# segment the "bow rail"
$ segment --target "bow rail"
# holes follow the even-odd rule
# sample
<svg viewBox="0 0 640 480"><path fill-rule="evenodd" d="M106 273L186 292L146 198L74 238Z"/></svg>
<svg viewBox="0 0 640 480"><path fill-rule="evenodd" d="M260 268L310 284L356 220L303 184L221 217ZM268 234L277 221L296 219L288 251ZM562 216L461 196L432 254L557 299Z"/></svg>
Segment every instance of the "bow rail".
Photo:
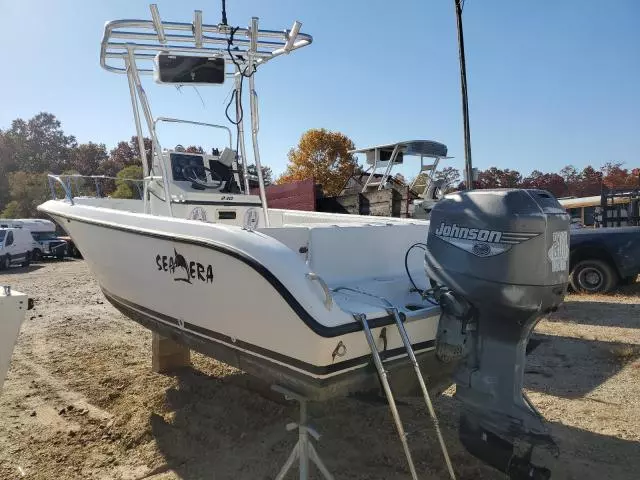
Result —
<svg viewBox="0 0 640 480"><path fill-rule="evenodd" d="M163 179L160 177L148 177L143 179L118 177L98 175L63 174L59 175L53 174L47 174L48 183L52 199L57 200L58 196L56 190L56 184L61 187L65 200L74 205L74 198L78 196L94 196L98 198L105 197L105 187L102 183L106 181L120 182L124 182L135 187L138 194L138 199L142 199L143 195L143 186L145 182Z"/></svg>

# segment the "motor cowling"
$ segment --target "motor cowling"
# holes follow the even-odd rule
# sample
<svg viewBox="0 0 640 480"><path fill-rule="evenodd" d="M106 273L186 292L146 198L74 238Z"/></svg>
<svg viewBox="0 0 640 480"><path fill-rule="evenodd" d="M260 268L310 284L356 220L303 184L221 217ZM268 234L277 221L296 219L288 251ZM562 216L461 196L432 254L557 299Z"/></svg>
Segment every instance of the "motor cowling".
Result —
<svg viewBox="0 0 640 480"><path fill-rule="evenodd" d="M431 212L424 265L443 310L436 341L436 353L444 362L463 355L462 367L455 373L456 395L463 403L460 437L470 452L515 478L550 478L548 453L557 455L557 449L542 418L522 392L527 343L532 330L543 315L556 309L563 300L567 289L569 261L569 215L551 194L542 190L506 189L502 190L480 190L450 194L437 203Z"/></svg>

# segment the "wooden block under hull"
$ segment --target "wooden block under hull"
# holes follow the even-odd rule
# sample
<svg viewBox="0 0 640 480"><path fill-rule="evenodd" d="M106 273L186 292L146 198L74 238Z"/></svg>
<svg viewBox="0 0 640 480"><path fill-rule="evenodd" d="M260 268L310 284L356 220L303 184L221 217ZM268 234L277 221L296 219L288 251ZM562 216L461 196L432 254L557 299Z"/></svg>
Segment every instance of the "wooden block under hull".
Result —
<svg viewBox="0 0 640 480"><path fill-rule="evenodd" d="M177 369L190 366L190 349L182 343L177 342L171 338L165 337L154 331L152 337L152 371L156 373L169 373Z"/></svg>

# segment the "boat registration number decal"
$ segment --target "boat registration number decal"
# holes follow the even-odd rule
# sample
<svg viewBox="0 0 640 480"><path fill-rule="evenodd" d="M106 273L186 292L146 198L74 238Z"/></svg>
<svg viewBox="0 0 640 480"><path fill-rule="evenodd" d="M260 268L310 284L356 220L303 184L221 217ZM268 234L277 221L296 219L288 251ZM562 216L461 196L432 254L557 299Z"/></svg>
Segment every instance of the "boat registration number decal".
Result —
<svg viewBox="0 0 640 480"><path fill-rule="evenodd" d="M207 215L206 210L202 207L197 207L192 210L187 219L203 221L206 222L207 220Z"/></svg>
<svg viewBox="0 0 640 480"><path fill-rule="evenodd" d="M570 254L569 241L569 236L567 231L558 231L553 232L552 245L548 251L548 257L551 263L552 272L568 271L568 262Z"/></svg>
<svg viewBox="0 0 640 480"><path fill-rule="evenodd" d="M258 211L254 208L250 208L245 211L243 225L245 229L250 230L254 230L258 226L259 222L259 218Z"/></svg>
<svg viewBox="0 0 640 480"><path fill-rule="evenodd" d="M212 264L203 264L196 261L188 261L186 257L181 254L174 248L174 255L166 255L156 254L155 259L158 272L165 272L173 276L175 281L181 281L191 284L195 282L213 283L214 276Z"/></svg>

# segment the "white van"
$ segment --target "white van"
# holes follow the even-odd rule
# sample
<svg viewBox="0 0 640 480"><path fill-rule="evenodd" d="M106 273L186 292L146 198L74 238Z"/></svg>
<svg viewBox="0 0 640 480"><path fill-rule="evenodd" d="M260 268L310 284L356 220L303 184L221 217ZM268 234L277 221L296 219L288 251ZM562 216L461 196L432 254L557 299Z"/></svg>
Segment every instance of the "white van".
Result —
<svg viewBox="0 0 640 480"><path fill-rule="evenodd" d="M23 266L28 266L31 261L33 249L38 247L29 230L18 228L0 228L0 270L7 269L12 265L19 264Z"/></svg>
<svg viewBox="0 0 640 480"><path fill-rule="evenodd" d="M0 218L0 228L25 228L33 232L54 232L56 228L55 224L51 220L35 218L37 219L14 219Z"/></svg>
<svg viewBox="0 0 640 480"><path fill-rule="evenodd" d="M32 250L32 260L37 261L45 257L55 257L59 259L63 258L67 252L68 245L66 241L58 237L56 233L56 226L54 222L44 219L6 219L0 218L0 228L20 228L25 229L31 232L33 239L39 244Z"/></svg>

